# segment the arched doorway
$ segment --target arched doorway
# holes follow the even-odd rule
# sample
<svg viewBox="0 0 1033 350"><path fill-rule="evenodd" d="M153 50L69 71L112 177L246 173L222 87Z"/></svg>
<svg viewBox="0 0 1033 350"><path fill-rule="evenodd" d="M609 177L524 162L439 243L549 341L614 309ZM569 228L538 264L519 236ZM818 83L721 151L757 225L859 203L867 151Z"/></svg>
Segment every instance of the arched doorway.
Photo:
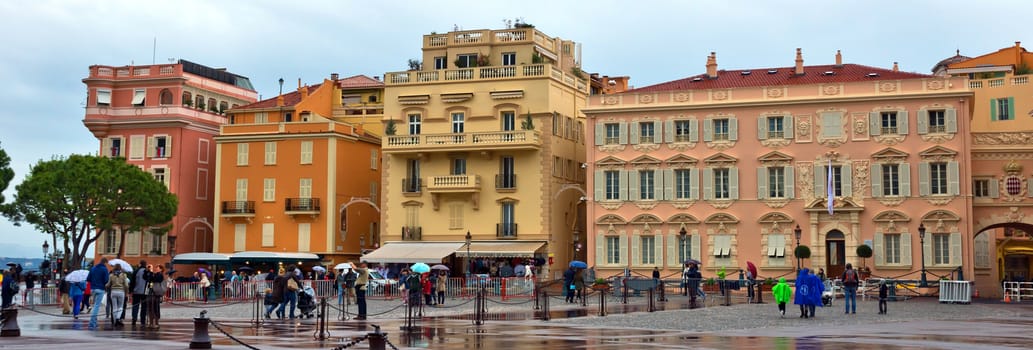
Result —
<svg viewBox="0 0 1033 350"><path fill-rule="evenodd" d="M835 229L828 232L826 236L826 272L828 277L833 278L832 276L839 276L844 272L846 260L845 237L841 231Z"/></svg>

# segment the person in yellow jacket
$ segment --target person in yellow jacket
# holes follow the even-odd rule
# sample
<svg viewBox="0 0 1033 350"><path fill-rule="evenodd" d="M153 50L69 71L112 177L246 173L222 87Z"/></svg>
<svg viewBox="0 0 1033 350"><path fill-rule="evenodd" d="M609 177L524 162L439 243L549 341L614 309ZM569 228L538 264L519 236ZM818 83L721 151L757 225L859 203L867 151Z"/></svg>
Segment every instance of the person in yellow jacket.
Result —
<svg viewBox="0 0 1033 350"><path fill-rule="evenodd" d="M779 283L775 285L772 289L773 294L775 299L778 304L778 308L781 316L785 316L786 305L790 300L792 293L793 293L791 288L786 281L784 277L779 279Z"/></svg>

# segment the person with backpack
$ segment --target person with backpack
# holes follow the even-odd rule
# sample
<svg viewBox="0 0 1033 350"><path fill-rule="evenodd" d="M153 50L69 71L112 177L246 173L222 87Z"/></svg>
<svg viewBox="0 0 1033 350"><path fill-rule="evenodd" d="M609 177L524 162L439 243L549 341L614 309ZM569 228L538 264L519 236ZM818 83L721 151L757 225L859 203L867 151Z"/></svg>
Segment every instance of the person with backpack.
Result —
<svg viewBox="0 0 1033 350"><path fill-rule="evenodd" d="M845 309L845 314L856 314L856 296L859 282L858 281L859 277L857 271L853 269L852 264L847 263L846 268L841 277L844 289Z"/></svg>
<svg viewBox="0 0 1033 350"><path fill-rule="evenodd" d="M881 281L879 288L879 314L887 314L888 309L887 305L889 286L886 281Z"/></svg>
<svg viewBox="0 0 1033 350"><path fill-rule="evenodd" d="M132 308L131 315L132 325L136 326L138 318L141 325L146 324L146 320L147 312L144 304L148 291L146 274L150 273L150 269L145 260L140 260L139 265L130 278L130 284L129 288L131 293Z"/></svg>

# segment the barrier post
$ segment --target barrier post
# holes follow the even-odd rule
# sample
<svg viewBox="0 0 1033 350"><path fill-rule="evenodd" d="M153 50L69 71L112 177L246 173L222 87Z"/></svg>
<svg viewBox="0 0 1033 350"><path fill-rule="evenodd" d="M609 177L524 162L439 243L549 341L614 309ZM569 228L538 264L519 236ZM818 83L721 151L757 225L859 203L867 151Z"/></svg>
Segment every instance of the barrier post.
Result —
<svg viewBox="0 0 1033 350"><path fill-rule="evenodd" d="M0 329L0 337L20 337L20 328L17 321L18 310L13 307L2 310L3 324L2 329Z"/></svg>
<svg viewBox="0 0 1033 350"><path fill-rule="evenodd" d="M542 319L545 321L549 321L551 318L549 307L549 301L548 292L544 290L540 293L544 297L542 313Z"/></svg>
<svg viewBox="0 0 1033 350"><path fill-rule="evenodd" d="M367 334L367 338L369 349L374 350L386 350L387 333L381 333L379 325L371 325L374 327L374 331Z"/></svg>
<svg viewBox="0 0 1033 350"><path fill-rule="evenodd" d="M194 318L194 332L189 347L191 349L212 349L211 340L208 332L209 320L206 316L207 311L201 311L200 317Z"/></svg>
<svg viewBox="0 0 1033 350"><path fill-rule="evenodd" d="M599 316L606 316L606 295L609 290L608 289L606 290L599 290L600 300Z"/></svg>
<svg viewBox="0 0 1033 350"><path fill-rule="evenodd" d="M652 288L648 289L647 293L648 295L648 304L647 302L648 308L648 312L654 312L655 310L655 306L654 291L656 287L655 286Z"/></svg>

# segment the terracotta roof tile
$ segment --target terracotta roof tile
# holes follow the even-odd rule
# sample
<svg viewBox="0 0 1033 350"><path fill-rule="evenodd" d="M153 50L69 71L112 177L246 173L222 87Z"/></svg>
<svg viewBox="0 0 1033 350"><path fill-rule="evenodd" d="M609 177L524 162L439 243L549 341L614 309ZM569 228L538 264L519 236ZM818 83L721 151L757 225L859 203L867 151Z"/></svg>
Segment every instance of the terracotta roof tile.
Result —
<svg viewBox="0 0 1033 350"><path fill-rule="evenodd" d="M354 76L338 80L337 83L339 88L344 89L367 88L385 87L383 82L369 77L364 75L356 75Z"/></svg>
<svg viewBox="0 0 1033 350"><path fill-rule="evenodd" d="M277 107L276 101L278 96L234 108L235 110L268 108ZM287 107L293 106L297 104L302 100L300 92L296 91L283 94L284 100L284 106ZM308 87L310 95L323 84L317 84Z"/></svg>
<svg viewBox="0 0 1033 350"><path fill-rule="evenodd" d="M855 64L846 64L841 66L831 65L804 66L805 75L794 75L795 67L786 67L736 70L719 70L717 78L710 79L705 73L685 78L629 90L626 92L635 93L682 90L737 88L768 86L814 84L825 83L838 83L877 80L912 79L926 78L932 76L923 74L897 71L881 68ZM878 76L869 76L872 72ZM824 74L831 71L833 74Z"/></svg>

